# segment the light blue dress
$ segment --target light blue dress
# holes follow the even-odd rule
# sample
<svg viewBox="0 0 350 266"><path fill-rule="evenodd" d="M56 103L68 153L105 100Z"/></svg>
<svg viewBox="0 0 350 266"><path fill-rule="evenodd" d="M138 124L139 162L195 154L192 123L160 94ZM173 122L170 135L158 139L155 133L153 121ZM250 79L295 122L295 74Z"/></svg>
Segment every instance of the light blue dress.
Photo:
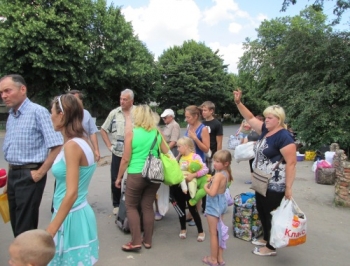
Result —
<svg viewBox="0 0 350 266"><path fill-rule="evenodd" d="M220 218L226 211L228 206L227 207L227 202L225 194L225 191L224 193L215 195L216 196L212 197L211 196L207 194L205 214L213 216ZM228 179L228 173L225 171L221 171L221 172L226 178L226 185L227 187Z"/></svg>
<svg viewBox="0 0 350 266"><path fill-rule="evenodd" d="M62 225L54 238L56 248L56 252L53 260L48 264L51 266L85 266L94 265L98 259L99 242L98 240L96 218L94 212L86 199L90 182L96 167L93 153L89 145L83 139L75 138L70 141L74 141L81 147L85 154L89 164L88 166L80 166L79 171L78 196L70 212L65 219ZM56 186L54 196L54 207L55 211L52 218L54 218L59 208L66 193L66 164L64 156L64 150L62 150L56 159L52 167L52 172L56 180Z"/></svg>
<svg viewBox="0 0 350 266"><path fill-rule="evenodd" d="M206 208L205 211L206 215L210 215L219 218L218 224L217 226L219 245L221 248L226 249L226 242L229 236L228 233L228 228L223 222L221 218L221 217L226 211L228 206L226 197L225 192L221 194L218 194L213 197L207 194L206 204ZM227 188L228 180L228 174L225 170L220 172L226 177L226 186Z"/></svg>

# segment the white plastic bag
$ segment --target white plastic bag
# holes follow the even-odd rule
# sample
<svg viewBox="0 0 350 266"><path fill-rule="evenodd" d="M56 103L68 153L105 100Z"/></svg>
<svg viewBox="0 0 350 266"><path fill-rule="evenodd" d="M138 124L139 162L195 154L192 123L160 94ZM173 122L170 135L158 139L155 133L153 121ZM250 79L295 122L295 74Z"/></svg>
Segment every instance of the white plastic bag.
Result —
<svg viewBox="0 0 350 266"><path fill-rule="evenodd" d="M318 161L315 161L312 166L311 170L314 172L316 172L317 168Z"/></svg>
<svg viewBox="0 0 350 266"><path fill-rule="evenodd" d="M234 156L237 163L238 163L241 161L246 161L251 159L255 157L254 148L255 142L249 142L242 144L238 145L235 149Z"/></svg>
<svg viewBox="0 0 350 266"><path fill-rule="evenodd" d="M325 152L325 160L331 165L333 165L333 160L335 153L334 151L329 151Z"/></svg>
<svg viewBox="0 0 350 266"><path fill-rule="evenodd" d="M307 228L306 221L306 216L300 209L294 200L295 199L287 200L283 198L279 207L275 210L271 212L272 216L272 225L270 237L270 243L273 247L278 248L289 246L295 246L306 242L306 232Z"/></svg>
<svg viewBox="0 0 350 266"><path fill-rule="evenodd" d="M157 192L158 198L158 206L159 212L163 217L166 214L169 208L169 186L166 185L162 183L161 184Z"/></svg>
<svg viewBox="0 0 350 266"><path fill-rule="evenodd" d="M233 151L240 143L240 139L239 139L235 136L234 135L230 135L228 142L228 149L232 149Z"/></svg>

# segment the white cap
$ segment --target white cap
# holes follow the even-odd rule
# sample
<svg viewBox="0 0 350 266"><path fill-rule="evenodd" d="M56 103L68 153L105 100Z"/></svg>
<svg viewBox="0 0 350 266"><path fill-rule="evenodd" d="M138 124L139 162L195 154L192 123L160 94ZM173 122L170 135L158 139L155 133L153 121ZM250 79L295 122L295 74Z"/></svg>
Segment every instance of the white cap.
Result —
<svg viewBox="0 0 350 266"><path fill-rule="evenodd" d="M175 117L174 111L171 109L165 109L163 113L162 112L161 117L163 117L170 116Z"/></svg>

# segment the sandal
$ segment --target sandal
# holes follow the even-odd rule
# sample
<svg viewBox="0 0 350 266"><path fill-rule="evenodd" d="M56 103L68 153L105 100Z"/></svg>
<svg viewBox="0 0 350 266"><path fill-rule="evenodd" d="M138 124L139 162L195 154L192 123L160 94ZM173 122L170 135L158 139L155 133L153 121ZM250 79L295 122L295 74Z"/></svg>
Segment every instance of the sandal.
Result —
<svg viewBox="0 0 350 266"><path fill-rule="evenodd" d="M218 260L218 266L225 266L226 265L225 261L219 262Z"/></svg>
<svg viewBox="0 0 350 266"><path fill-rule="evenodd" d="M210 261L210 257L209 256L205 256L202 260L203 263L208 265L211 266L219 266L219 264L217 263L213 263Z"/></svg>
<svg viewBox="0 0 350 266"><path fill-rule="evenodd" d="M122 250L126 252L135 252L141 250L141 246L134 246L133 247L132 242L130 242L122 246Z"/></svg>
<svg viewBox="0 0 350 266"><path fill-rule="evenodd" d="M270 250L271 251L269 252L263 253L259 250L262 248L256 247L255 248L252 252L256 255L263 256L276 256L277 254L277 252L275 251ZM268 248L265 249L268 249L269 250Z"/></svg>
<svg viewBox="0 0 350 266"><path fill-rule="evenodd" d="M266 246L266 241L262 240L254 240L251 242L253 245L260 246Z"/></svg>
<svg viewBox="0 0 350 266"><path fill-rule="evenodd" d="M182 239L186 239L187 235L187 234L186 230L185 232L180 232L179 236L181 240Z"/></svg>
<svg viewBox="0 0 350 266"><path fill-rule="evenodd" d="M147 249L151 249L152 246L151 245L144 242L142 242L143 246Z"/></svg>
<svg viewBox="0 0 350 266"><path fill-rule="evenodd" d="M203 231L203 235L198 235L197 240L197 242L203 242L205 239L205 234Z"/></svg>

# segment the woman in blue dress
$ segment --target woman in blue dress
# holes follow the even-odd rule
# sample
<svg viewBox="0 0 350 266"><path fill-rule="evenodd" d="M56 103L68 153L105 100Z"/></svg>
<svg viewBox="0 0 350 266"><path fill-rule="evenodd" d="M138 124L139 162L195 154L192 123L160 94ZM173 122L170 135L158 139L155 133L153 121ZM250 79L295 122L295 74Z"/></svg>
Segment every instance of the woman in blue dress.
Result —
<svg viewBox="0 0 350 266"><path fill-rule="evenodd" d="M64 138L64 144L52 167L52 172L56 180L56 184L53 202L54 211L51 223L48 225L47 230L53 237L56 245L56 253L49 265L94 265L98 259L98 255L99 243L97 233L97 227L95 215L87 200L88 187L96 167L93 151L84 134L84 130L82 126L83 112L83 107L73 95L66 94L55 98L52 105L51 114L54 129L61 132Z"/></svg>

